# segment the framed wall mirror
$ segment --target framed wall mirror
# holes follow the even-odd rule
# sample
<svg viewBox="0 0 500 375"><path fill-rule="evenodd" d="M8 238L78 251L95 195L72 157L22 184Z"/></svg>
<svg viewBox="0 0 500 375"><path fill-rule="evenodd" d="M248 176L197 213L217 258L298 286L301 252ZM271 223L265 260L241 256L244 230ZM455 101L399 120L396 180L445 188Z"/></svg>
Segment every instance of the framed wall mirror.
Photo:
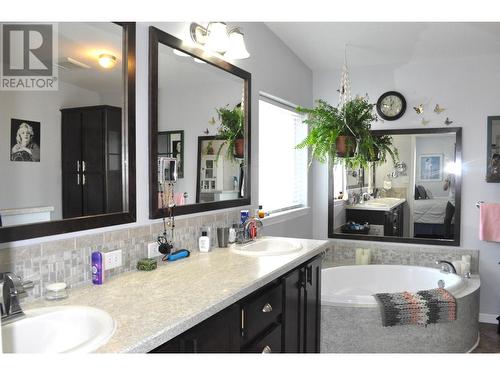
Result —
<svg viewBox="0 0 500 375"><path fill-rule="evenodd" d="M163 214L163 195L166 173L159 166L163 157L174 157L177 164L177 177L174 184L175 215L179 215L245 205L250 204L250 91L251 77L250 73L194 47L189 47L179 39L154 27L150 27L149 95L150 197L150 218L160 218Z"/></svg>
<svg viewBox="0 0 500 375"><path fill-rule="evenodd" d="M489 116L487 126L487 162L486 171L487 169L486 181L489 182L500 183L500 116Z"/></svg>
<svg viewBox="0 0 500 375"><path fill-rule="evenodd" d="M399 160L396 164L390 159L381 164L372 163L362 171L347 169L340 164L329 165L329 211L328 218L329 238L335 238L412 243L438 244L460 246L460 229L462 139L461 128L435 128L430 129L379 130L373 131L376 135L390 135L393 139L393 144L399 153ZM352 177L355 171L357 178Z"/></svg>
<svg viewBox="0 0 500 375"><path fill-rule="evenodd" d="M132 222L136 221L135 154L135 23L81 23L53 23L53 45L57 47L51 60L52 71L57 77L58 88L49 91L23 90L0 91L0 172L0 243Z"/></svg>

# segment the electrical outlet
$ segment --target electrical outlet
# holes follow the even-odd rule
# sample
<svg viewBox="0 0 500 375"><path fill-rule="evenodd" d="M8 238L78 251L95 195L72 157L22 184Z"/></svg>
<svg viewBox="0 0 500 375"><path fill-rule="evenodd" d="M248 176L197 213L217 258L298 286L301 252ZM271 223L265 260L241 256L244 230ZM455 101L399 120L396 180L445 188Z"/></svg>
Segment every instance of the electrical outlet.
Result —
<svg viewBox="0 0 500 375"><path fill-rule="evenodd" d="M104 255L104 269L107 270L122 266L122 250L120 249L121 250L117 250L109 252L105 252Z"/></svg>
<svg viewBox="0 0 500 375"><path fill-rule="evenodd" d="M147 257L150 258L154 258L159 256L162 255L158 250L158 244L157 242L153 242L148 244L148 253Z"/></svg>

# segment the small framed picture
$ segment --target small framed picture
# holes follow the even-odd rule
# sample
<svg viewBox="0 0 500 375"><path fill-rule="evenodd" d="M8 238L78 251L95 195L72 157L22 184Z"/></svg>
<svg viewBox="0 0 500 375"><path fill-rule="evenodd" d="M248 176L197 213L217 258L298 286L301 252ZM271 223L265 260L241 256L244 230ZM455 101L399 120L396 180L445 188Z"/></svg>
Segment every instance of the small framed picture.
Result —
<svg viewBox="0 0 500 375"><path fill-rule="evenodd" d="M11 119L11 138L10 159L11 161L32 162L40 162L40 122L16 119Z"/></svg>
<svg viewBox="0 0 500 375"><path fill-rule="evenodd" d="M184 164L184 130L178 130L176 131L166 131L158 133L158 155L171 157L177 160L177 178L183 178Z"/></svg>
<svg viewBox="0 0 500 375"><path fill-rule="evenodd" d="M442 181L443 175L443 154L426 154L424 155L420 155L419 160L419 174L418 174L420 181Z"/></svg>

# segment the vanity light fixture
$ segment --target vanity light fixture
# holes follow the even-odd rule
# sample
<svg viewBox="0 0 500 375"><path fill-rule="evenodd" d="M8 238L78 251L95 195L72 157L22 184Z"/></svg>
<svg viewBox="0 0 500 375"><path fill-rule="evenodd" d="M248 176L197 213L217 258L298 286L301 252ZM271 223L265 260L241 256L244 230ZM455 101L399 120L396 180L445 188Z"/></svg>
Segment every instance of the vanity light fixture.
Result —
<svg viewBox="0 0 500 375"><path fill-rule="evenodd" d="M193 60L197 63L202 64L206 64L206 62L202 60L197 58L193 58Z"/></svg>
<svg viewBox="0 0 500 375"><path fill-rule="evenodd" d="M181 51L177 49L173 49L173 53L176 55L183 57L189 57L190 55Z"/></svg>
<svg viewBox="0 0 500 375"><path fill-rule="evenodd" d="M221 22L209 22L206 28L201 25L193 22L190 27L190 32L192 40L206 49L224 55L224 57L235 60L248 58L250 55L246 48L243 34L240 28L236 27L231 29L228 31L226 23Z"/></svg>
<svg viewBox="0 0 500 375"><path fill-rule="evenodd" d="M116 57L113 55L107 53L103 53L98 56L98 61L101 66L106 69L110 69L114 67L116 65L117 61Z"/></svg>

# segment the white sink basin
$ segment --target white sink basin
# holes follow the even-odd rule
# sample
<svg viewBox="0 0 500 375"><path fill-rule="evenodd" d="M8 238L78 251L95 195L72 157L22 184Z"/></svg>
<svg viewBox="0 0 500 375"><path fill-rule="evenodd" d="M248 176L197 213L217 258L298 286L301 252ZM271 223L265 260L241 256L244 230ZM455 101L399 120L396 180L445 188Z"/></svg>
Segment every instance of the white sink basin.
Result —
<svg viewBox="0 0 500 375"><path fill-rule="evenodd" d="M239 254L251 256L269 256L282 255L298 251L302 249L302 245L296 241L278 238L264 238L242 245L235 244L230 247L232 251Z"/></svg>
<svg viewBox="0 0 500 375"><path fill-rule="evenodd" d="M107 342L114 333L116 326L114 319L105 311L95 308L83 306L60 306L35 309L25 311L26 317L6 324L2 326L3 353L81 353L92 352Z"/></svg>

